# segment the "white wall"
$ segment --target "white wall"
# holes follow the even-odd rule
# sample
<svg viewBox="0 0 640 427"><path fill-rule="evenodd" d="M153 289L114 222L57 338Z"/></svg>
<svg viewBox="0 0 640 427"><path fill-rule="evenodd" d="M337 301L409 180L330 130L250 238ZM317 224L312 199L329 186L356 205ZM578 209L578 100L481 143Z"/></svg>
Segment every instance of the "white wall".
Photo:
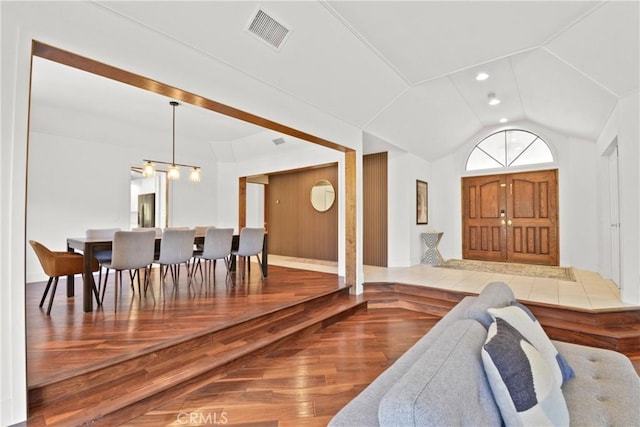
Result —
<svg viewBox="0 0 640 427"><path fill-rule="evenodd" d="M599 201L598 238L599 254L602 260L599 265L600 270L605 277L610 276L609 251L611 242L609 231L609 199L608 170L606 166L608 150L612 140L617 139L619 154L620 241L621 265L620 289L622 301L629 304L640 305L640 173L640 132L638 123L640 98L639 93L636 92L620 100L597 141L598 167L598 179L603 183L598 189Z"/></svg>
<svg viewBox="0 0 640 427"><path fill-rule="evenodd" d="M291 98L279 90L255 80L220 62L121 18L92 3L68 2L1 2L2 91L0 173L1 198L0 213L0 301L1 331L0 350L6 362L0 365L0 425L9 425L25 420L27 412L24 300L25 264L25 196L26 158L31 43L33 39L115 66L241 109L360 151L362 137L360 131L308 105ZM125 197L125 213L113 213L104 217L105 222L119 222L122 214L126 219L129 197ZM360 224L357 231L358 261L361 265L362 233ZM221 187L225 191L237 194L237 181L230 187ZM357 223L361 223L361 202L358 202ZM357 191L361 192L361 172L358 170ZM175 225L186 222L184 217L176 216ZM338 220L344 231L344 214ZM196 222L202 222L210 218L203 215ZM237 202L226 209L237 210ZM217 204L217 212L225 209ZM361 285L361 273L356 279ZM203 165L203 181L206 173ZM123 194L128 194L128 185Z"/></svg>
<svg viewBox="0 0 640 427"><path fill-rule="evenodd" d="M460 179L461 169L459 157L452 154L442 158L432 164L432 176L429 190L430 218L430 223L436 229L444 233L439 246L439 251L445 259L454 258L458 259L462 258L461 215L462 210L461 203L461 183Z"/></svg>
<svg viewBox="0 0 640 427"><path fill-rule="evenodd" d="M430 163L412 154L398 151L389 151L388 157L388 267L406 267L420 263L424 250L420 234L437 227L434 222L434 211L432 203L433 185L430 181L432 176ZM428 225L416 225L416 180L420 180L428 183Z"/></svg>
<svg viewBox="0 0 640 427"><path fill-rule="evenodd" d="M132 166L139 166L144 155L141 150L122 145L114 145L30 132L27 201L27 221L26 234L27 240L37 240L54 250L66 250L66 238L83 236L87 228L119 228L126 230L130 228L130 170ZM181 180L170 183L169 196L169 226L177 226L215 223L216 212L216 167L213 159L200 156L199 161L204 170L201 183L191 183L184 169ZM26 253L26 282L40 281L46 278L33 252L29 248Z"/></svg>
<svg viewBox="0 0 640 427"><path fill-rule="evenodd" d="M556 159L556 164L540 166L541 169L559 169L560 265L595 271L598 267L598 248L597 231L598 217L596 189L598 185L596 143L566 136L531 122L512 123L509 128L527 129L541 136L551 147ZM488 135L506 127L484 129L475 135L453 153L434 162L432 166L432 185L430 185L430 209L434 209L434 225L445 233L439 247L444 258L460 258L462 253L461 204L461 177L467 175L464 168L468 154L475 144ZM477 174L501 173L501 171L485 171Z"/></svg>
<svg viewBox="0 0 640 427"><path fill-rule="evenodd" d="M206 159L202 157L197 161L202 168L201 181L198 183L192 183L189 179L187 169L183 169L180 180L176 181L169 181L169 215L168 226L173 227L185 226L194 227L200 225L216 224L217 220L217 166L212 159Z"/></svg>
<svg viewBox="0 0 640 427"><path fill-rule="evenodd" d="M122 157L122 150L100 144L96 144L32 132L30 136L26 237L40 242L53 250L66 250L66 238L83 236L87 228L107 228L118 227L128 230L130 203L129 193L130 177L130 166L127 159ZM33 252L28 249L26 269L28 282L44 280L45 276Z"/></svg>
<svg viewBox="0 0 640 427"><path fill-rule="evenodd" d="M586 270L597 271L598 267L598 241L597 237L598 209L597 187L598 187L596 146L594 142L589 142L574 138L567 138L563 141L562 136L552 136L558 154L559 182L560 242L560 264Z"/></svg>

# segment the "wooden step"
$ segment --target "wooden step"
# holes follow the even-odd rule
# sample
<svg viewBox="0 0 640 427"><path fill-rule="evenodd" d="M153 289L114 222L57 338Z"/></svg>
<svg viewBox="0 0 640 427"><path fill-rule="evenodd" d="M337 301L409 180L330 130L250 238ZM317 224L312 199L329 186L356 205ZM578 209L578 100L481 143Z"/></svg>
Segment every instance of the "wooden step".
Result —
<svg viewBox="0 0 640 427"><path fill-rule="evenodd" d="M600 309L594 310L574 308L527 301L520 301L530 308L550 338L561 341L615 350L631 357L640 356L640 307L633 307L614 309ZM466 296L474 294L421 286L392 283L366 283L364 295L368 302L369 309L382 308L401 308L434 315L443 316L461 300Z"/></svg>
<svg viewBox="0 0 640 427"><path fill-rule="evenodd" d="M563 321L570 321L577 324L605 327L618 327L622 325L636 325L640 324L640 307L632 307L609 309L585 309L570 307L560 307L556 305L527 301L521 301L529 306L535 307L536 317L543 318L552 321L556 319Z"/></svg>
<svg viewBox="0 0 640 427"><path fill-rule="evenodd" d="M100 422L105 425L127 420L156 406L166 399L175 398L183 393L195 390L204 382L241 366L253 357L272 350L285 340L311 333L366 307L366 303L362 297L350 296L348 288L342 288L226 327L168 345L114 364L35 387L29 390L30 420L36 424L39 418L47 425L77 425Z"/></svg>
<svg viewBox="0 0 640 427"><path fill-rule="evenodd" d="M367 283L365 287L364 297L367 299L369 308L401 308L437 316L441 317L445 315L463 298L470 294L435 288L394 283Z"/></svg>
<svg viewBox="0 0 640 427"><path fill-rule="evenodd" d="M609 309L601 310L589 310L566 307L550 306L546 304L525 301L524 303L529 307L541 324L550 338L562 341L614 350L629 355L635 355L640 354L640 308L625 308L614 310Z"/></svg>

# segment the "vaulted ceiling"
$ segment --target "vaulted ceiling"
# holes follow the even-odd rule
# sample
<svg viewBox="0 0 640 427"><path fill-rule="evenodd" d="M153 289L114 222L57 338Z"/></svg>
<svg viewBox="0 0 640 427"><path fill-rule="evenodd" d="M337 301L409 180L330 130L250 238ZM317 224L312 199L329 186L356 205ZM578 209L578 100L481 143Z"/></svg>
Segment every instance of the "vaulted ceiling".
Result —
<svg viewBox="0 0 640 427"><path fill-rule="evenodd" d="M579 1L375 1L209 2L100 2L96 4L136 25L141 25L200 54L222 62L389 143L428 160L435 160L459 147L482 128L496 125L502 117L510 122L527 120L566 134L595 141L619 99L639 90L640 14L638 1L583 2ZM188 125L193 138L211 144L216 155L226 158L231 143L250 139L258 130L243 123L209 122L200 126L196 112ZM247 32L247 25L258 8L291 30L278 50ZM125 103L114 100L110 115L132 116L128 108L146 108L144 101ZM39 92L41 102L53 106L58 96L53 88ZM488 93L494 93L502 102L495 106L488 106ZM82 98L65 101L82 109ZM486 72L490 78L477 82L477 73ZM86 107L97 110L109 108L106 99L103 106ZM85 92L76 87L72 94L79 97Z"/></svg>

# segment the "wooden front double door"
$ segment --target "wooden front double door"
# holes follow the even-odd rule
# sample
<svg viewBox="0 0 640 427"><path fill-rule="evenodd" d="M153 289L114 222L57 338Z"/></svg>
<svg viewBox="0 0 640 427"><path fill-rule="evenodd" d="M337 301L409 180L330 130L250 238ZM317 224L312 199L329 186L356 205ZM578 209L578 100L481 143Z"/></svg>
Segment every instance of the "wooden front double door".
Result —
<svg viewBox="0 0 640 427"><path fill-rule="evenodd" d="M479 260L515 262L550 265L559 265L558 210L558 170L553 170L540 171L462 178L463 232L463 258Z"/></svg>

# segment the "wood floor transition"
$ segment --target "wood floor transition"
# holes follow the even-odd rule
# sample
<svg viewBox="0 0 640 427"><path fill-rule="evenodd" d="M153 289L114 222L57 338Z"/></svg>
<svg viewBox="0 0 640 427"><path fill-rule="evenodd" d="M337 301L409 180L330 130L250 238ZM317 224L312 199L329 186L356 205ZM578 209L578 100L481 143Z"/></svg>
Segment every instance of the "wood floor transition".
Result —
<svg viewBox="0 0 640 427"><path fill-rule="evenodd" d="M140 296L125 285L117 303L110 285L104 307L93 313L81 312L81 295L67 300L60 289L50 317L37 307L44 284L27 285L27 319L29 406L28 426L72 425L141 426L215 424L273 426L324 426L332 416L402 354L468 293L392 283L366 284L364 296L352 296L336 275L272 266L269 277L261 281L255 268L246 280L226 280L220 267L213 281L197 277L190 285L184 275L176 287L169 281L163 284L155 272L152 280L154 293ZM552 338L615 349L629 355L640 372L640 310L578 310L536 303L527 303Z"/></svg>

